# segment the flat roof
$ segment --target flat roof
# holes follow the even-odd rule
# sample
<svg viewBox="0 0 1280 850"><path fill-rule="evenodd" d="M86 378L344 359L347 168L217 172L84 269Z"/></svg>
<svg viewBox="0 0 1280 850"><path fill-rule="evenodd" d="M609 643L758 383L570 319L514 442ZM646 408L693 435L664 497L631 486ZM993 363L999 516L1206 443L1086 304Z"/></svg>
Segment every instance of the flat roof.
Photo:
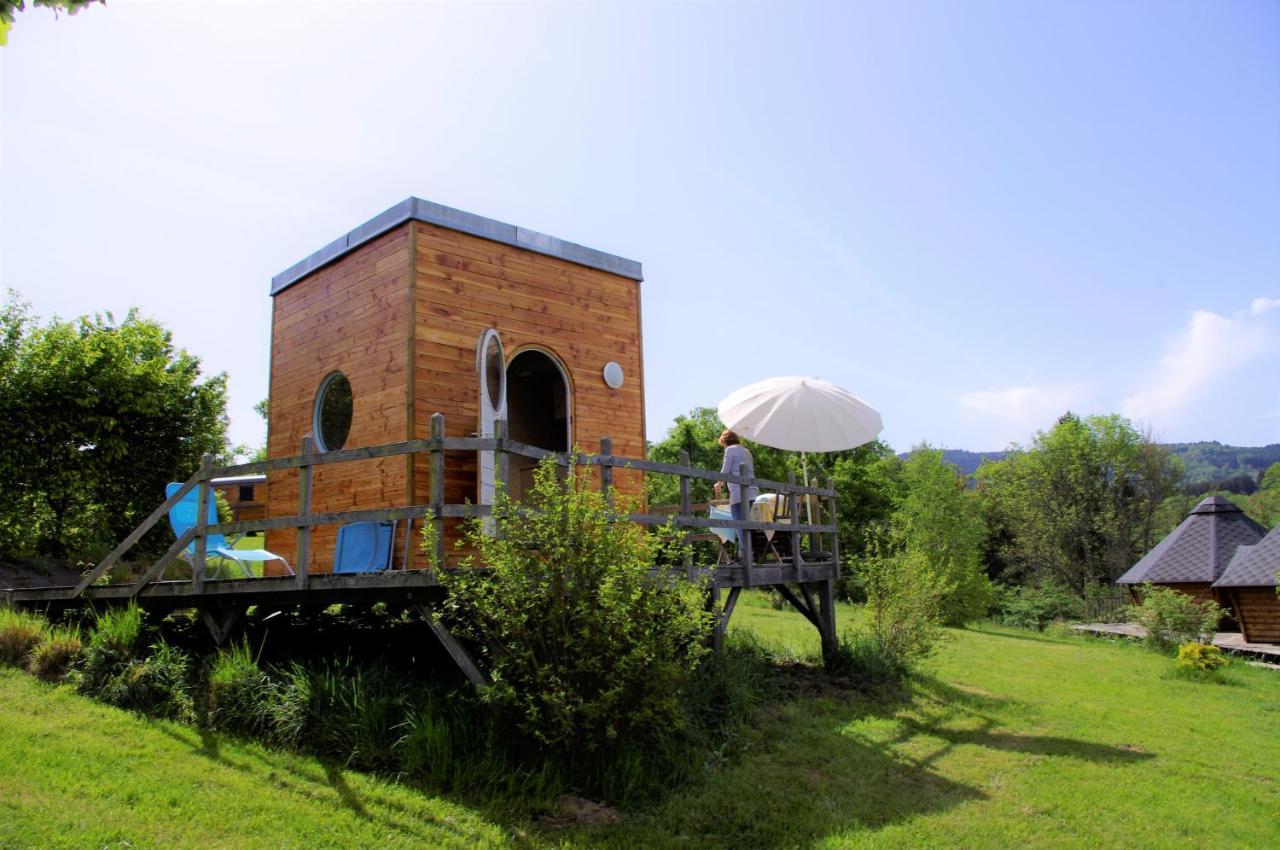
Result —
<svg viewBox="0 0 1280 850"><path fill-rule="evenodd" d="M341 257L363 244L411 220L425 222L611 273L639 281L643 279L640 263L523 228L413 197L409 197L344 235L272 278L270 294L274 296L309 274Z"/></svg>

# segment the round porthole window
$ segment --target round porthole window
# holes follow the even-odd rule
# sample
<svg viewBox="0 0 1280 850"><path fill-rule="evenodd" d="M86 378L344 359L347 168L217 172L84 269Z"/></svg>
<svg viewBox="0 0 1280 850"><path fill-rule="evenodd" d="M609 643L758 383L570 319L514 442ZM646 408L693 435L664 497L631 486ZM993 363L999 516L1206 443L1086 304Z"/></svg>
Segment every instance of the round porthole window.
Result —
<svg viewBox="0 0 1280 850"><path fill-rule="evenodd" d="M324 379L317 394L313 419L313 432L315 436L317 451L335 451L341 449L348 437L352 421L353 405L351 386L347 377L340 372L333 372Z"/></svg>

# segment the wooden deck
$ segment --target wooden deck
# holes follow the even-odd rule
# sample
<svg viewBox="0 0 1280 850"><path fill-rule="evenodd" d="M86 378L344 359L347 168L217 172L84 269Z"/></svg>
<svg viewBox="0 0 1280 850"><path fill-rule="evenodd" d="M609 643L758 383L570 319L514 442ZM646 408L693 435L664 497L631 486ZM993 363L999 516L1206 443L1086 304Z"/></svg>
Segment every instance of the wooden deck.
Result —
<svg viewBox="0 0 1280 850"><path fill-rule="evenodd" d="M490 505L445 503L446 453L492 452L498 481L506 480L509 455L592 469L609 505L613 506L613 470L634 470L647 475L672 475L679 479L680 504L617 513L617 521L681 529L690 539L703 536L708 527L742 529L785 538L785 546L770 549L772 560L758 563L750 546L737 564L698 564L687 554L683 564L650 568L654 577L693 582L706 588L708 608L716 612L715 643L720 644L742 588L772 586L820 631L824 653L833 652L836 641L834 589L840 562L834 488L800 484L739 476L689 466L687 454L675 465L613 455L609 438L601 438L601 454L555 453L506 439L505 421L496 423L494 438L446 438L442 414L432 417L431 439L314 454L306 437L301 455L215 469L207 455L201 468L75 586L5 589L4 596L11 605L55 612L76 606L136 603L146 609L165 612L181 609L199 609L218 643L224 641L237 618L250 606L315 606L384 603L419 607L455 659L459 650L429 614L445 595L436 569L403 569L361 574L335 574L317 569L310 540L314 527L393 520L408 524L404 533L406 551L415 539L414 522L433 525L435 546L431 563L443 566L444 521L483 518L493 514ZM428 503L400 507L316 513L310 504L312 468L378 458L429 454L432 479ZM296 533L296 576L219 579L206 577L206 548L209 535L233 535L275 529ZM285 471L298 477L298 514L207 524L207 510L214 478ZM725 481L778 493L786 516L779 521L714 519L696 512L689 498L691 480ZM136 578L124 584L100 583L119 559L193 489L198 492L197 522ZM191 578L176 581L159 579L179 559L190 562ZM801 498L815 503L814 519L801 521Z"/></svg>
<svg viewBox="0 0 1280 850"><path fill-rule="evenodd" d="M1241 634L1234 632L1220 632L1215 634L1212 643L1224 651L1234 654L1256 658L1274 664L1280 663L1280 644L1262 644L1245 642ZM1142 639L1146 637L1146 631L1142 626L1132 623L1092 623L1071 626L1074 631L1090 634L1124 637L1131 639Z"/></svg>

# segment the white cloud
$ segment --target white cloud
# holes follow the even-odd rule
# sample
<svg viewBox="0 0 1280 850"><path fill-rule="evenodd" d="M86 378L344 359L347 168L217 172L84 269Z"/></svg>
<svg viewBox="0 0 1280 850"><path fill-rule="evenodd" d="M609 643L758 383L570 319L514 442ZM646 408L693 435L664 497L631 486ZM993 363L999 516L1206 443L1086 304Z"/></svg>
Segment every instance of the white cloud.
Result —
<svg viewBox="0 0 1280 850"><path fill-rule="evenodd" d="M1027 442L1035 431L1050 427L1056 419L1069 410L1080 411L1090 403L1095 391L1093 385L1082 382L1033 386L1016 386L978 390L959 395L955 397L975 431L974 437L987 447L998 448L1013 442Z"/></svg>
<svg viewBox="0 0 1280 850"><path fill-rule="evenodd" d="M1122 400L1121 411L1127 417L1160 425L1206 393L1215 383L1248 364L1269 348L1271 341L1265 324L1255 318L1280 304L1280 300L1260 298L1253 302L1249 317L1228 318L1205 310L1192 311L1187 329L1177 339L1162 358L1159 367L1149 375L1144 387Z"/></svg>
<svg viewBox="0 0 1280 850"><path fill-rule="evenodd" d="M1280 308L1280 299L1261 297L1256 299L1251 303L1250 315L1255 317L1274 309Z"/></svg>

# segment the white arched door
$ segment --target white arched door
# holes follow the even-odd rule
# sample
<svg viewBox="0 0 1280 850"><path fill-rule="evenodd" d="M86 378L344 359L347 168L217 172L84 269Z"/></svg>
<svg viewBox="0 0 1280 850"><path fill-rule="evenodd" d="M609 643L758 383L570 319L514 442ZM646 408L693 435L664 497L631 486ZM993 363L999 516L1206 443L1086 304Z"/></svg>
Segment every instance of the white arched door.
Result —
<svg viewBox="0 0 1280 850"><path fill-rule="evenodd" d="M497 331L491 328L484 331L478 341L476 362L479 387L479 421L478 434L481 438L494 437L494 422L507 416L506 368L501 340ZM489 451L479 451L478 456L478 482L477 503L481 505L492 505L495 497L495 482L494 453Z"/></svg>

